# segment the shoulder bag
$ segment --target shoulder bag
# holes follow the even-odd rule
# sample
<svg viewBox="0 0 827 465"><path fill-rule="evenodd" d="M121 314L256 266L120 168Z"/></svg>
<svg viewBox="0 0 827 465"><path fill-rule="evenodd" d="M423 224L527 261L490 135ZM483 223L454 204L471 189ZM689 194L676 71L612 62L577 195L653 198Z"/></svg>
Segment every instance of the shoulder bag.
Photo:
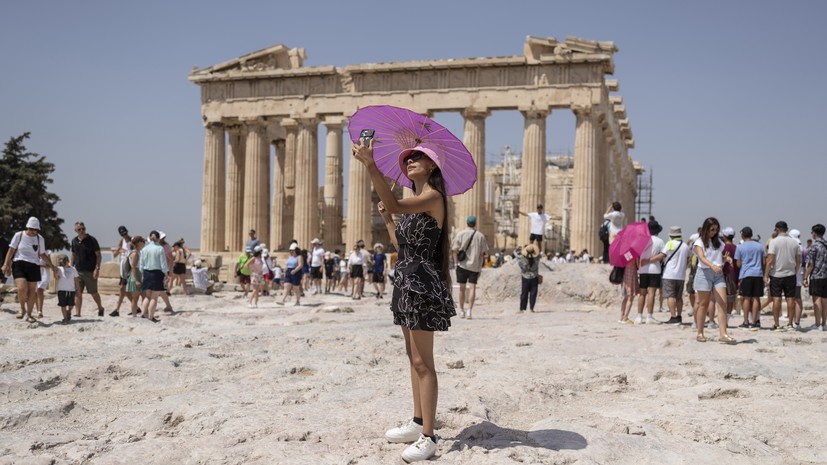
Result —
<svg viewBox="0 0 827 465"><path fill-rule="evenodd" d="M473 238L477 231L475 229L472 234L469 238L464 248L459 251L458 251L457 255L458 261L462 262L466 261L467 257L466 251L470 245L471 242Z"/></svg>

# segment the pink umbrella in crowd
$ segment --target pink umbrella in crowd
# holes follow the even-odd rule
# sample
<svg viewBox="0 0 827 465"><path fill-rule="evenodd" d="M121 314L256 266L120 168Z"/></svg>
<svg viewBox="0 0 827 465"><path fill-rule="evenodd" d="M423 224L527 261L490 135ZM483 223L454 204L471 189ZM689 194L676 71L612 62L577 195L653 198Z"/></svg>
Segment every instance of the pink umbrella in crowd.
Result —
<svg viewBox="0 0 827 465"><path fill-rule="evenodd" d="M349 120L348 129L352 142L358 145L361 131L367 129L376 131L373 136L374 158L377 167L382 174L398 184L411 188L413 184L402 169L399 157L403 150L418 148L424 148L423 152L431 151L436 155L434 161L440 169L444 178L447 195L457 195L467 191L474 185L477 177L477 167L472 155L460 140L444 127L425 116L403 108L385 105L361 107Z"/></svg>
<svg viewBox="0 0 827 465"><path fill-rule="evenodd" d="M609 251L610 264L614 266L624 267L633 260L639 257L652 241L647 222L636 222L628 225L619 231L613 242L610 244Z"/></svg>

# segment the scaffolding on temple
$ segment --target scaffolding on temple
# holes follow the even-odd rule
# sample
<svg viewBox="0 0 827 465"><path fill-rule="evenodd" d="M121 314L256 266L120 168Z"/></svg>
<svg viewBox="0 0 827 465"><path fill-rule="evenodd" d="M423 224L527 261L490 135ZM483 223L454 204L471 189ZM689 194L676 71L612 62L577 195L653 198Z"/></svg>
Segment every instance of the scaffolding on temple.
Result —
<svg viewBox="0 0 827 465"><path fill-rule="evenodd" d="M637 177L637 193L635 213L640 218L648 218L653 215L652 211L652 207L654 203L653 196L653 169L649 168L648 179L644 170L640 171Z"/></svg>

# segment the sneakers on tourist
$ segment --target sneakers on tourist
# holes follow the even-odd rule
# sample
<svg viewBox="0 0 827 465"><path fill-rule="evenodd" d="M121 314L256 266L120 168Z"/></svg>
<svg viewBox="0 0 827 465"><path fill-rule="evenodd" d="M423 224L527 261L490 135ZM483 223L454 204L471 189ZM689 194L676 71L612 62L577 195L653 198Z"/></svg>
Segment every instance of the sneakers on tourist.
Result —
<svg viewBox="0 0 827 465"><path fill-rule="evenodd" d="M418 461L427 460L434 456L437 449L437 445L430 437L420 434L419 439L414 443L409 446L403 451L402 456L403 460L408 463Z"/></svg>
<svg viewBox="0 0 827 465"><path fill-rule="evenodd" d="M99 317L103 317L105 313L105 310L103 308L99 308L98 311L98 315Z"/></svg>
<svg viewBox="0 0 827 465"><path fill-rule="evenodd" d="M786 331L794 331L795 329L793 325L794 324L787 324L785 328Z"/></svg>
<svg viewBox="0 0 827 465"><path fill-rule="evenodd" d="M697 329L697 324L695 320L694 322L694 318L691 325L692 330L693 329Z"/></svg>
<svg viewBox="0 0 827 465"><path fill-rule="evenodd" d="M739 325L738 328L743 329L748 329L750 328L750 324L748 323L743 323Z"/></svg>
<svg viewBox="0 0 827 465"><path fill-rule="evenodd" d="M658 312L661 313L665 312L666 311L663 307L659 307Z"/></svg>
<svg viewBox="0 0 827 465"><path fill-rule="evenodd" d="M798 331L801 331L802 329L801 325L799 323L795 323L794 325L793 323L793 328Z"/></svg>
<svg viewBox="0 0 827 465"><path fill-rule="evenodd" d="M825 325L822 325L821 330L823 331L827 331L827 324L823 324Z"/></svg>
<svg viewBox="0 0 827 465"><path fill-rule="evenodd" d="M783 329L784 328L778 325L773 325L772 330L773 331L782 331Z"/></svg>
<svg viewBox="0 0 827 465"><path fill-rule="evenodd" d="M467 319L470 320L472 319L472 311L470 308L467 312Z"/></svg>
<svg viewBox="0 0 827 465"><path fill-rule="evenodd" d="M680 316L674 316L676 317L671 317L666 323L666 324L673 325L681 325L682 323L682 317Z"/></svg>
<svg viewBox="0 0 827 465"><path fill-rule="evenodd" d="M420 438L422 430L422 425L415 423L413 419L411 419L406 424L387 430L384 437L391 443L410 443L416 441Z"/></svg>
<svg viewBox="0 0 827 465"><path fill-rule="evenodd" d="M660 322L654 319L651 315L647 315L646 319L645 320L645 324L660 324Z"/></svg>
<svg viewBox="0 0 827 465"><path fill-rule="evenodd" d="M693 311L694 310L690 308L687 312L687 315L690 317L692 317L694 313Z"/></svg>
<svg viewBox="0 0 827 465"><path fill-rule="evenodd" d="M466 318L466 314L465 310L461 310L460 312L460 316L463 320L464 319Z"/></svg>
<svg viewBox="0 0 827 465"><path fill-rule="evenodd" d="M119 312L117 309L113 311L108 314L112 317L117 317L119 316Z"/></svg>
<svg viewBox="0 0 827 465"><path fill-rule="evenodd" d="M627 318L624 322L624 323L628 325L632 325L634 324L633 320Z"/></svg>
<svg viewBox="0 0 827 465"><path fill-rule="evenodd" d="M760 330L760 322L758 323L749 324L749 330L752 331L756 331Z"/></svg>
<svg viewBox="0 0 827 465"><path fill-rule="evenodd" d="M719 326L715 321L711 321L707 323L706 327L710 329L718 329L719 327Z"/></svg>
<svg viewBox="0 0 827 465"><path fill-rule="evenodd" d="M643 324L642 317L639 313L635 320L634 319L634 324L638 325Z"/></svg>

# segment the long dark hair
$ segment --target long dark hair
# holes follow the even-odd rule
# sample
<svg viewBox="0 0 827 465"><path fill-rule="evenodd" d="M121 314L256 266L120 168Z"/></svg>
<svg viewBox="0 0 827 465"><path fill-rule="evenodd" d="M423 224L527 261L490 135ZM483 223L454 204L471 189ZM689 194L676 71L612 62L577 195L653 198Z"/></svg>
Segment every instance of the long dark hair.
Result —
<svg viewBox="0 0 827 465"><path fill-rule="evenodd" d="M448 216L449 218L449 209L446 192L444 179L439 168L436 166L429 176L427 183L441 195L444 208L444 216L442 224L442 228L437 248L437 253L436 258L440 265L440 271L442 279L447 284L449 291L452 285L450 277L449 266L450 249ZM413 182L413 188L416 192L416 186Z"/></svg>
<svg viewBox="0 0 827 465"><path fill-rule="evenodd" d="M720 248L721 244L720 233L720 224L718 220L714 217L708 217L704 222L702 227L700 236L705 248L709 248L710 240L714 249ZM713 226L717 226L719 234L717 234L713 237L709 239L709 232Z"/></svg>

